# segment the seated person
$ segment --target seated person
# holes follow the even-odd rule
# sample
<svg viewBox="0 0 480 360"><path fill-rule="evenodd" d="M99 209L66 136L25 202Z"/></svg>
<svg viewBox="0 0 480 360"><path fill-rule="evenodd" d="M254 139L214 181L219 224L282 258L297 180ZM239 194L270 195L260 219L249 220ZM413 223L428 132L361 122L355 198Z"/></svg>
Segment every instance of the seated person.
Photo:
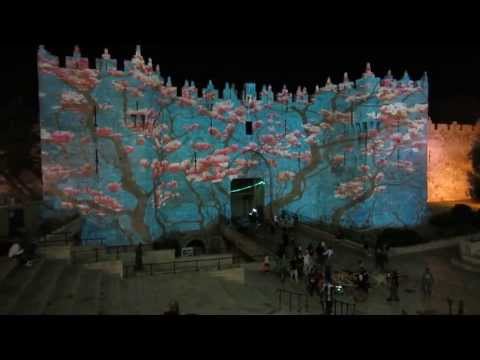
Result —
<svg viewBox="0 0 480 360"><path fill-rule="evenodd" d="M28 267L30 267L32 264L25 253L25 250L21 247L19 243L14 243L10 248L9 250L8 257L14 259L18 260L17 261L18 266L20 266L24 265Z"/></svg>

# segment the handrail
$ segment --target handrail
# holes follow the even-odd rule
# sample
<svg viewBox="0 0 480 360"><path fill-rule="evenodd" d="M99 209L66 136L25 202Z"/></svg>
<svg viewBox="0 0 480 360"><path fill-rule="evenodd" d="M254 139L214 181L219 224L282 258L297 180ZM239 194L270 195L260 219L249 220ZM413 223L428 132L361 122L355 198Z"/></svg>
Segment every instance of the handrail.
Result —
<svg viewBox="0 0 480 360"><path fill-rule="evenodd" d="M288 295L289 312L292 312L292 297L297 295L297 301L298 307L297 312L301 313L302 309L300 304L302 303L301 298L305 296L305 312L308 312L309 306L309 295L305 293L299 293L292 291L278 288L276 291L279 297L279 309L283 308L282 307L282 296L284 293ZM332 304L333 315L355 315L356 311L356 304L340 300L334 298ZM322 307L323 312L325 313L327 308L326 303L322 298L319 303Z"/></svg>
<svg viewBox="0 0 480 360"><path fill-rule="evenodd" d="M221 260L232 260L232 264L226 264L231 267L239 266L239 262L235 261L239 258L233 255L232 256L216 257L217 258L191 260L179 261L166 262L158 263L144 263L142 267L150 269L149 270L148 274L153 275L153 266L157 266L166 265L172 269L169 271L162 271L162 273L172 273L176 274L178 269L176 264L181 264L196 263L193 271L197 272L200 271L200 263L205 262L217 262L216 266L217 270L221 270ZM129 269L133 269L133 274L136 275L136 264L130 265L124 265L124 278L127 278L129 274ZM182 269L184 273L186 269Z"/></svg>

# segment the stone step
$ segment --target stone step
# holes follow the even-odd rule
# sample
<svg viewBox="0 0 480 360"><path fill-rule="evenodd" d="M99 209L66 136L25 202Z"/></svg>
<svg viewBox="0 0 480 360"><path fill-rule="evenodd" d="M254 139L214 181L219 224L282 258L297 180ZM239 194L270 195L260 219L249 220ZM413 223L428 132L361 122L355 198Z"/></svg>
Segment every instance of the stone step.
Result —
<svg viewBox="0 0 480 360"><path fill-rule="evenodd" d="M101 282L103 274L102 272L93 270L83 270L81 275L79 284L76 291L75 300L71 309L71 314L78 315L99 315L100 305Z"/></svg>
<svg viewBox="0 0 480 360"><path fill-rule="evenodd" d="M56 283L67 265L66 261L45 261L43 266L32 280L27 288L23 292L21 296L17 300L15 305L10 313L14 315L37 315L42 313L48 302L55 288Z"/></svg>
<svg viewBox="0 0 480 360"><path fill-rule="evenodd" d="M470 262L466 262L466 261L454 258L452 258L451 261L452 264L456 267L469 272L480 273L480 266L475 264L471 264Z"/></svg>
<svg viewBox="0 0 480 360"><path fill-rule="evenodd" d="M28 267L22 266L11 271L3 280L0 284L0 315L4 315L9 314L10 311L22 294L22 293L29 285L31 281L35 278L36 274L40 271L44 264L44 259L39 261L35 261L32 267Z"/></svg>
<svg viewBox="0 0 480 360"><path fill-rule="evenodd" d="M122 298L123 296L121 284L122 280L117 276L109 274L104 274L102 281L101 288L101 296L100 315L120 315L124 314L124 309L122 305Z"/></svg>
<svg viewBox="0 0 480 360"><path fill-rule="evenodd" d="M55 288L43 312L44 314L53 315L66 315L71 314L71 312L75 298L76 289L79 283L82 272L82 267L71 265L66 267L58 280L57 280Z"/></svg>
<svg viewBox="0 0 480 360"><path fill-rule="evenodd" d="M16 260L15 259L11 259L7 257L1 257L0 260L0 282L10 274L15 268L17 264Z"/></svg>

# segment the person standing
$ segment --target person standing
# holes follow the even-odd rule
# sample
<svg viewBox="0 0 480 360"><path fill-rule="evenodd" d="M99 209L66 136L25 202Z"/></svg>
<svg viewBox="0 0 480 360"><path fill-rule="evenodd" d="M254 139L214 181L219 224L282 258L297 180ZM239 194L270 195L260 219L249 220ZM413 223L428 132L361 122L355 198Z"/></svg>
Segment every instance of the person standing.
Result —
<svg viewBox="0 0 480 360"><path fill-rule="evenodd" d="M262 265L262 272L266 273L270 272L270 262L269 257L267 254L264 258Z"/></svg>
<svg viewBox="0 0 480 360"><path fill-rule="evenodd" d="M294 259L293 258L290 262L290 277L293 281L294 279L297 284L298 282L298 276L297 261Z"/></svg>
<svg viewBox="0 0 480 360"><path fill-rule="evenodd" d="M333 301L334 301L333 297L334 297L333 291L334 287L331 282L327 281L326 282L323 288L324 299L325 307L325 314L327 315L331 315L332 313Z"/></svg>
<svg viewBox="0 0 480 360"><path fill-rule="evenodd" d="M423 293L425 298L431 298L433 285L434 281L433 275L432 275L430 270L429 267L427 267L422 277L422 287Z"/></svg>
<svg viewBox="0 0 480 360"><path fill-rule="evenodd" d="M135 270L138 271L143 271L143 247L142 243L139 243L136 249L135 258Z"/></svg>
<svg viewBox="0 0 480 360"><path fill-rule="evenodd" d="M389 279L390 291L390 297L386 300L389 301L399 301L398 293L399 285L399 276L396 270L391 273L387 274L387 279Z"/></svg>
<svg viewBox="0 0 480 360"><path fill-rule="evenodd" d="M327 265L331 264L332 258L334 254L333 248L330 245L326 251L325 251L323 255L325 256L325 262Z"/></svg>
<svg viewBox="0 0 480 360"><path fill-rule="evenodd" d="M305 275L306 275L310 274L312 266L312 260L310 255L308 251L306 251L303 257L303 271Z"/></svg>

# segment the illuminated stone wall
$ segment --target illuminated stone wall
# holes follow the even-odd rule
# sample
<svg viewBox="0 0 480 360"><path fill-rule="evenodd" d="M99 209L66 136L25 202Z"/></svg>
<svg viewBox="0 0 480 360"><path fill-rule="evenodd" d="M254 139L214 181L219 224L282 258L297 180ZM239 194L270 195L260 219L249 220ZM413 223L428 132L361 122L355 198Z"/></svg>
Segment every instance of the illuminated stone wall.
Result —
<svg viewBox="0 0 480 360"><path fill-rule="evenodd" d="M480 126L460 125L455 122L451 124L433 124L430 120L428 128L428 202L455 201L471 199L469 192L468 172L472 169L471 161L468 155L471 150L475 137L480 134Z"/></svg>
<svg viewBox="0 0 480 360"><path fill-rule="evenodd" d="M398 81L389 73L383 78L376 77L368 64L362 78L352 82L345 73L343 82L334 85L329 78L323 87L317 86L311 93L300 87L292 94L286 87L275 93L269 85L258 89L255 84L248 84L239 92L227 83L221 91L211 83L201 90L188 80L180 90L174 87L170 78L164 79L151 60L144 61L139 46L131 61L125 61L121 68L106 50L93 70L77 48L73 56L67 58L65 67L59 66L59 59L40 47L38 54L40 111L44 197L53 208L80 212L86 220L82 232L83 238L103 237L107 243L149 242L171 231L201 230L218 221L220 216L231 217L230 194L232 179L261 178L265 181L265 213L267 217L283 209L295 212L306 218L318 219L350 227L412 226L421 222L426 211L427 189L426 173L427 163L426 140L428 105L428 82L426 77L414 82L406 73ZM253 133L246 133L247 124L251 124Z"/></svg>

